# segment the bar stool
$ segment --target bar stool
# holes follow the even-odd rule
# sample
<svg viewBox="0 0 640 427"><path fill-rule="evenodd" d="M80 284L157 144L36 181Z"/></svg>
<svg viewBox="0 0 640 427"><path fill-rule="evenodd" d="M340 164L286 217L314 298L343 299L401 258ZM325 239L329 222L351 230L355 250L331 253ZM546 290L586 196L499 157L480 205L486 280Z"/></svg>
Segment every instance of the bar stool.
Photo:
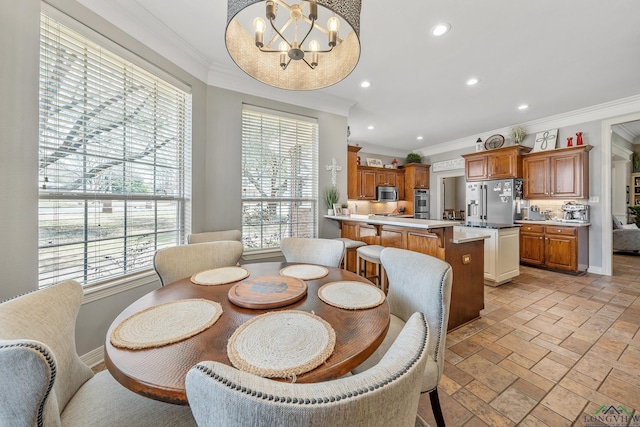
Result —
<svg viewBox="0 0 640 427"><path fill-rule="evenodd" d="M384 247L380 245L367 245L356 248L358 274L363 276L368 279L375 278L377 286L386 293L385 285L386 279L385 271L380 259L380 254ZM375 276L367 276L367 261L375 265ZM364 262L364 266L360 265L362 260Z"/></svg>
<svg viewBox="0 0 640 427"><path fill-rule="evenodd" d="M346 270L357 273L357 269L356 265L353 265L357 258L356 251L357 247L366 246L365 242L355 240L347 238L336 238L333 240L342 240L345 244L345 251L342 262L341 267Z"/></svg>

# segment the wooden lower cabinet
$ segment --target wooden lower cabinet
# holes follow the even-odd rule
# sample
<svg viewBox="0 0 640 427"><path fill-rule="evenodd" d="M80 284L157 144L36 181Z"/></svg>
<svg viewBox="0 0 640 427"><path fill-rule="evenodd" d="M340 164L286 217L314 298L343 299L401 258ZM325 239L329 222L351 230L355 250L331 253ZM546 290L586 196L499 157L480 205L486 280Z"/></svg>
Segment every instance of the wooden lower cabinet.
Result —
<svg viewBox="0 0 640 427"><path fill-rule="evenodd" d="M453 278L448 330L454 329L480 317L480 312L484 307L484 244L482 240L456 244L452 243L453 235L453 227L438 228L426 230L386 225L376 225L358 222L340 221L341 236L373 244L410 250L437 257L446 261L452 266ZM368 276L374 271L367 271Z"/></svg>
<svg viewBox="0 0 640 427"><path fill-rule="evenodd" d="M521 228L520 237L520 263L525 264L576 273L586 272L588 266L588 227L572 227L552 225L526 225Z"/></svg>

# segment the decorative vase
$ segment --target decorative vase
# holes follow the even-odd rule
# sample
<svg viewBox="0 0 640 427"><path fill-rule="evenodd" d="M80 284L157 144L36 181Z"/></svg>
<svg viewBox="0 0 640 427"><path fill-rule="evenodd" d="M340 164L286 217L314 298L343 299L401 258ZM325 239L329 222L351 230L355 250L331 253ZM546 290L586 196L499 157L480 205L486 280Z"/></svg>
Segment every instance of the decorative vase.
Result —
<svg viewBox="0 0 640 427"><path fill-rule="evenodd" d="M567 147L569 147L573 146L572 140L573 142L573 137L568 137L567 140Z"/></svg>
<svg viewBox="0 0 640 427"><path fill-rule="evenodd" d="M329 216L334 216L334 210L332 209L328 209L327 214Z"/></svg>
<svg viewBox="0 0 640 427"><path fill-rule="evenodd" d="M576 141L576 145L581 146L579 145L583 145L583 133L581 132L577 132L576 135L577 139Z"/></svg>

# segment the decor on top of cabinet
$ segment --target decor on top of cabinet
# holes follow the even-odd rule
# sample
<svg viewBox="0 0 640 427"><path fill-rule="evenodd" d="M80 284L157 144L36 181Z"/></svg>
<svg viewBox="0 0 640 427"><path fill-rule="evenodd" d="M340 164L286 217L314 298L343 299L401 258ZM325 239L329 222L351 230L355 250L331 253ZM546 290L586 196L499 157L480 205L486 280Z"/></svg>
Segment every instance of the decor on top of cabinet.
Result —
<svg viewBox="0 0 640 427"><path fill-rule="evenodd" d="M476 152L479 152L484 151L484 147L481 138L478 138L475 145L476 145Z"/></svg>
<svg viewBox="0 0 640 427"><path fill-rule="evenodd" d="M576 135L576 145L578 146L583 145L583 132L577 132Z"/></svg>
<svg viewBox="0 0 640 427"><path fill-rule="evenodd" d="M371 158L367 158L367 166L374 167L383 167L383 164L381 160L379 159Z"/></svg>
<svg viewBox="0 0 640 427"><path fill-rule="evenodd" d="M518 125L511 128L511 135L510 135L513 140L514 144L519 145L524 139L526 135L526 131L525 130L522 126Z"/></svg>
<svg viewBox="0 0 640 427"><path fill-rule="evenodd" d="M537 133L535 138L533 152L552 150L556 149L556 144L558 129L554 129L546 131Z"/></svg>
<svg viewBox="0 0 640 427"><path fill-rule="evenodd" d="M417 153L412 153L414 152L410 153L409 153L406 158L405 163L421 163L422 159L421 155Z"/></svg>
<svg viewBox="0 0 640 427"><path fill-rule="evenodd" d="M572 147L573 145L573 137L568 137L567 140L567 147Z"/></svg>
<svg viewBox="0 0 640 427"><path fill-rule="evenodd" d="M337 187L332 186L326 188L324 192L324 198L328 211L328 215L334 215L334 206L339 200L340 193Z"/></svg>
<svg viewBox="0 0 640 427"><path fill-rule="evenodd" d="M485 140L484 146L486 150L496 149L502 147L505 141L504 135L496 134L491 136Z"/></svg>

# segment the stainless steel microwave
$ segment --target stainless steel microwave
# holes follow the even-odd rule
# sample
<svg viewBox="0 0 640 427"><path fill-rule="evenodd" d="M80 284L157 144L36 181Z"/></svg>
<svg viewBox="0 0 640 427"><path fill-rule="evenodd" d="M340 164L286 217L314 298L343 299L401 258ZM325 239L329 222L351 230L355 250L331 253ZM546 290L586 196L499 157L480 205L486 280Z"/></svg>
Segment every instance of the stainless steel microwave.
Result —
<svg viewBox="0 0 640 427"><path fill-rule="evenodd" d="M398 188L393 186L377 186L377 201L382 202L393 202L398 200Z"/></svg>

